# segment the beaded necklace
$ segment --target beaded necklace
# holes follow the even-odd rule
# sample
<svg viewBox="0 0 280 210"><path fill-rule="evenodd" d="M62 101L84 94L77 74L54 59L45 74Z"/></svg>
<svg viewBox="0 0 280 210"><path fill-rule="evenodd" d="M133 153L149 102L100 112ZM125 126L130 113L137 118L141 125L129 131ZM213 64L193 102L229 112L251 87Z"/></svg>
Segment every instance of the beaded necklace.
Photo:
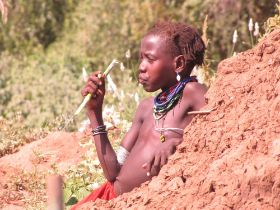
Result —
<svg viewBox="0 0 280 210"><path fill-rule="evenodd" d="M155 97L154 102L153 114L155 121L155 125L158 126L158 122L162 117L162 127L160 128L154 128L161 133L160 138L161 142L165 141L164 131L167 130L181 130L183 129L175 128L164 128L164 122L166 114L176 105L181 98L182 96L183 90L186 84L189 82L197 81L195 77L187 77L173 86L165 90L164 90Z"/></svg>

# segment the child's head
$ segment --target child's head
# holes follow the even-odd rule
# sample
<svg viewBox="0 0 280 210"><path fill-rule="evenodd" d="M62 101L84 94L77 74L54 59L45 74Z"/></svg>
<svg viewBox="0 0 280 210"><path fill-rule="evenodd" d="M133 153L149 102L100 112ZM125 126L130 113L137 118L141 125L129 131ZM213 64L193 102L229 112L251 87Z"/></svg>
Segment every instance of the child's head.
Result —
<svg viewBox="0 0 280 210"><path fill-rule="evenodd" d="M163 22L158 22L150 29L146 35L157 35L163 38L167 45L166 45L169 49L172 56L183 55L187 63L187 70L190 75L192 68L197 65L201 65L203 62L205 49L205 45L202 39L197 30L193 27L189 25L182 23L176 23L168 21Z"/></svg>
<svg viewBox="0 0 280 210"><path fill-rule="evenodd" d="M164 22L159 22L152 28L148 32L141 41L140 56L141 61L139 67L139 81L148 92L169 87L176 83L176 75L178 74L183 78L189 75L195 65L201 65L203 61L205 46L196 29L188 25L180 23Z"/></svg>

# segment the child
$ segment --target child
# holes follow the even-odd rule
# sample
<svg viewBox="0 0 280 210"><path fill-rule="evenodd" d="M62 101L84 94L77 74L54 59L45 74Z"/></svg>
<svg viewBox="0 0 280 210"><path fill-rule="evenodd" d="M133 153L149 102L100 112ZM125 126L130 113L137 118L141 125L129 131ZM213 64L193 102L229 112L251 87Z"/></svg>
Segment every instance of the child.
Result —
<svg viewBox="0 0 280 210"><path fill-rule="evenodd" d="M142 39L140 49L139 82L147 92L153 92L161 89L162 91L158 96L149 98L142 101L138 107L131 127L122 141L117 155L113 149L107 136L107 132L102 119L102 107L105 91L104 76L100 76L102 72L96 72L91 75L86 85L81 92L84 97L90 92L93 96L92 100L87 103L87 115L90 120L95 144L98 156L106 178L109 181L80 202L77 206L88 201L94 201L99 198L108 200L129 191L155 176L159 173L161 167L167 163L168 157L174 153L177 145L181 143L183 139L183 129L192 121L192 116L186 114L190 111L195 111L200 109L205 104L204 95L206 91L205 87L197 82L190 74L195 65L201 65L203 61L205 46L197 31L193 27L180 23L162 22L155 25Z"/></svg>

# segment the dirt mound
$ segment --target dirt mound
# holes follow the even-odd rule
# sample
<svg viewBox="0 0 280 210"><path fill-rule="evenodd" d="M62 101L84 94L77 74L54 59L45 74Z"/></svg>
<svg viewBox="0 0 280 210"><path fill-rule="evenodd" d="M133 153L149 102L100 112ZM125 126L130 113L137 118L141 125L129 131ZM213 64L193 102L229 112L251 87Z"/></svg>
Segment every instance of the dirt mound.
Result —
<svg viewBox="0 0 280 210"><path fill-rule="evenodd" d="M82 138L83 133L72 133L60 132L56 132L49 135L45 138L37 141L35 141L22 147L19 152L9 155L0 158L0 168L7 166L18 168L27 171L34 171L35 169L38 171L42 171L50 169L55 163L55 167L62 171L66 170L70 166L77 163L81 160L81 156L85 153L86 149L79 146L79 142L78 139Z"/></svg>
<svg viewBox="0 0 280 210"><path fill-rule="evenodd" d="M16 153L0 158L0 209L25 209L26 201L23 199L33 197L30 194L30 188L39 188L38 183L34 180L34 186L27 186L29 182L28 179L34 179L33 176L41 176L37 178L45 179L44 175L38 172L46 172L54 167L61 172L65 171L72 165L77 165L82 159L82 157L88 149L79 146L79 139L83 138L84 134L82 133L75 133L57 132L49 135L45 138L31 143L24 146ZM38 200L46 199L44 195L38 195Z"/></svg>
<svg viewBox="0 0 280 210"><path fill-rule="evenodd" d="M152 209L175 209L179 208L192 209L280 209L280 96L280 30L276 30L265 38L254 48L224 61L218 66L218 76L215 83L209 90L206 97L208 101L205 109L216 108L210 115L197 116L185 130L184 142L180 145L176 153L170 159L167 165L163 167L158 177L154 177L151 182L144 183L141 187L108 202L100 200L94 204L88 203L79 209L89 209L95 207L111 208Z"/></svg>

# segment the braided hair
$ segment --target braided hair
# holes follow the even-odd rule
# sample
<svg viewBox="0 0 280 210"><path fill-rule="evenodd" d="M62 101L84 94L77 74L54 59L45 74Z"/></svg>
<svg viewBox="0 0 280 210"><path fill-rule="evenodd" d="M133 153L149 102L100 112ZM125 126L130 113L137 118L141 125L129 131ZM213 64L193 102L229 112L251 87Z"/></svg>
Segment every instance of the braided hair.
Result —
<svg viewBox="0 0 280 210"><path fill-rule="evenodd" d="M162 22L158 22L150 29L146 35L157 35L163 38L167 44L167 45L172 56L183 55L188 65L188 69L192 70L194 66L203 64L204 55L205 51L205 45L202 39L197 30L193 27L189 25L182 23L176 23L168 21L164 21ZM192 72L187 72L189 75Z"/></svg>

